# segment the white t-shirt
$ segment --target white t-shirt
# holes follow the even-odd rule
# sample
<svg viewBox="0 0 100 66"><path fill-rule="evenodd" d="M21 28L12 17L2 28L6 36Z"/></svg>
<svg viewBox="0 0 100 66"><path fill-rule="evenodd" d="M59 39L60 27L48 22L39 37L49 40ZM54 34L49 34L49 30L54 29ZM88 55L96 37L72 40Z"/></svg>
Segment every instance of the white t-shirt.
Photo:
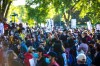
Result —
<svg viewBox="0 0 100 66"><path fill-rule="evenodd" d="M29 59L30 66L35 66L34 59L32 58L33 59Z"/></svg>

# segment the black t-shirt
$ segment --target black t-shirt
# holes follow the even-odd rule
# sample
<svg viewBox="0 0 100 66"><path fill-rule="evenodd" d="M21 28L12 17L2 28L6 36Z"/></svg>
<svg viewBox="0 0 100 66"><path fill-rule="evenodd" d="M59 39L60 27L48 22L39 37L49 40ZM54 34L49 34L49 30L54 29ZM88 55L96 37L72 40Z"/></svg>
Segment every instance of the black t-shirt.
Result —
<svg viewBox="0 0 100 66"><path fill-rule="evenodd" d="M67 41L68 36L66 35L61 35L60 38L62 41Z"/></svg>
<svg viewBox="0 0 100 66"><path fill-rule="evenodd" d="M39 61L38 59L36 66L48 66L48 65L45 60L45 57L42 57Z"/></svg>
<svg viewBox="0 0 100 66"><path fill-rule="evenodd" d="M86 64L80 64L77 66L89 66Z"/></svg>
<svg viewBox="0 0 100 66"><path fill-rule="evenodd" d="M100 40L100 32L98 33L97 34L97 39Z"/></svg>

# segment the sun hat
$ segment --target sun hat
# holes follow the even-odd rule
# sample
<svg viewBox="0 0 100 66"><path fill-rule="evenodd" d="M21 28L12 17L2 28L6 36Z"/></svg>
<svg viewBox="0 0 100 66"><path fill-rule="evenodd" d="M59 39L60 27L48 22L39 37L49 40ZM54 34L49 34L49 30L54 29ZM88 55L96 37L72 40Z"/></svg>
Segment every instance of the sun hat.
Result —
<svg viewBox="0 0 100 66"><path fill-rule="evenodd" d="M49 57L49 56L53 57L57 57L57 54L56 53L52 51L52 52L47 53L49 54L44 54L45 57Z"/></svg>
<svg viewBox="0 0 100 66"><path fill-rule="evenodd" d="M28 51L32 51L37 50L31 46L29 46L28 49Z"/></svg>

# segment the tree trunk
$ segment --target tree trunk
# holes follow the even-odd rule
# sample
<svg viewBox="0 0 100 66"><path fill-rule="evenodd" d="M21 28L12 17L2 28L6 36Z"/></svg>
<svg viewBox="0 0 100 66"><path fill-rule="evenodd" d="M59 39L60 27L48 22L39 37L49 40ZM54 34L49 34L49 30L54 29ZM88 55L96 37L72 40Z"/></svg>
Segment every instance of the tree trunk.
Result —
<svg viewBox="0 0 100 66"><path fill-rule="evenodd" d="M67 22L66 14L65 13L63 14L65 22Z"/></svg>
<svg viewBox="0 0 100 66"><path fill-rule="evenodd" d="M6 0L3 0L2 9L2 16L4 19L4 15L6 8L7 5Z"/></svg>
<svg viewBox="0 0 100 66"><path fill-rule="evenodd" d="M7 18L7 16L10 6L12 2L11 0L8 4L7 9L5 13L5 17Z"/></svg>
<svg viewBox="0 0 100 66"><path fill-rule="evenodd" d="M0 0L0 17L3 21L3 18L6 18L8 13L9 8L12 2L13 1L5 0Z"/></svg>

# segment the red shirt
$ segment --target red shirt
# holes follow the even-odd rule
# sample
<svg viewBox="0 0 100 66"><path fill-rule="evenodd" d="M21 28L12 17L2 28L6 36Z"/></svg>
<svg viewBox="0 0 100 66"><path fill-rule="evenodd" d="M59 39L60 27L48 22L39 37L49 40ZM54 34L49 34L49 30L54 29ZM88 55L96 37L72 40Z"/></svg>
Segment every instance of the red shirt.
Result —
<svg viewBox="0 0 100 66"><path fill-rule="evenodd" d="M55 61L56 62L52 62L48 65L51 66L59 66L59 64Z"/></svg>
<svg viewBox="0 0 100 66"><path fill-rule="evenodd" d="M8 24L4 24L4 30L8 30L9 26Z"/></svg>
<svg viewBox="0 0 100 66"><path fill-rule="evenodd" d="M29 53L25 53L24 55L25 57L24 62L26 66L30 66L29 60L33 58L32 54Z"/></svg>

